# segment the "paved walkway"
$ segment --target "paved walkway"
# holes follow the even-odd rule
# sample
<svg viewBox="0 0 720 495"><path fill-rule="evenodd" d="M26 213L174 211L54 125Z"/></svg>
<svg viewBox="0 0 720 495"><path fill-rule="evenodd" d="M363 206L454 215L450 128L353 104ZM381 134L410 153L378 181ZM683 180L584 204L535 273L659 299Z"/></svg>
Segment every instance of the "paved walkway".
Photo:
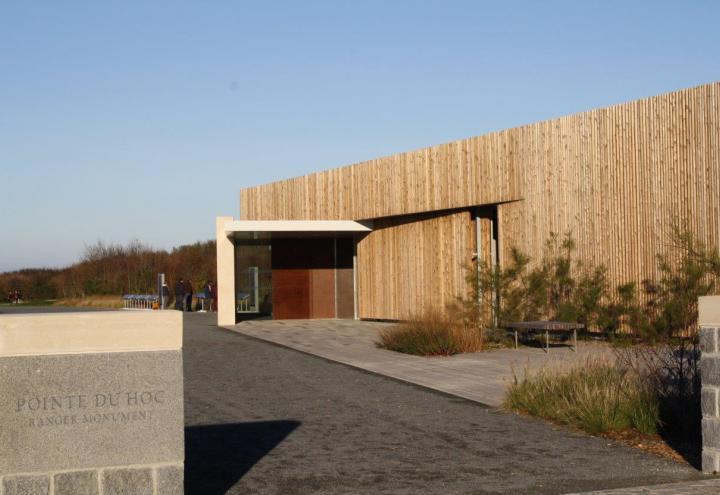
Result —
<svg viewBox="0 0 720 495"><path fill-rule="evenodd" d="M372 372L457 396L491 406L499 406L514 373L521 377L526 370L533 371L546 366L555 367L566 366L591 358L611 357L607 346L601 344L580 342L576 353L567 346L551 347L549 354L539 348L522 346L518 349L501 349L484 352L445 357L426 357L412 356L377 348L375 344L379 332L390 325L385 323L345 320L251 320L227 328L240 333Z"/></svg>

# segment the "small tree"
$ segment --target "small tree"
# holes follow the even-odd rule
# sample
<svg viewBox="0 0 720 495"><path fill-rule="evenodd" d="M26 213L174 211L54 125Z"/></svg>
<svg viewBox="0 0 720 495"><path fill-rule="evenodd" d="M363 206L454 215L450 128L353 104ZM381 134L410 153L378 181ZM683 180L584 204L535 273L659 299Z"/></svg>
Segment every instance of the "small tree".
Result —
<svg viewBox="0 0 720 495"><path fill-rule="evenodd" d="M512 321L524 321L542 319L557 319L595 325L602 312L602 305L607 296L608 288L606 269L602 266L591 269L573 259L575 243L570 234L566 233L562 238L553 232L548 239L541 259L535 264L531 257L514 248L511 251L508 265L504 268L483 263L479 266L475 264L468 268L468 296L463 299L464 307L471 308L478 321L483 321L488 328Z"/></svg>

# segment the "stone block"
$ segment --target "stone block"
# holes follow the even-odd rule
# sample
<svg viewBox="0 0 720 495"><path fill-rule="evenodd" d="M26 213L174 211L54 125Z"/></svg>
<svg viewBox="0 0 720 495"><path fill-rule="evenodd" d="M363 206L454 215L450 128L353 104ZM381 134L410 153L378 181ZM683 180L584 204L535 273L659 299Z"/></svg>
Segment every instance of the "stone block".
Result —
<svg viewBox="0 0 720 495"><path fill-rule="evenodd" d="M153 483L152 470L149 468L126 468L122 469L109 469L102 472L102 491L103 495L153 495Z"/></svg>
<svg viewBox="0 0 720 495"><path fill-rule="evenodd" d="M715 451L711 450L703 449L702 456L702 469L703 473L712 474L720 472L720 452Z"/></svg>
<svg viewBox="0 0 720 495"><path fill-rule="evenodd" d="M54 475L54 495L99 495L99 489L97 472L93 470L78 471L59 473Z"/></svg>
<svg viewBox="0 0 720 495"><path fill-rule="evenodd" d="M50 489L50 481L48 476L42 475L28 475L24 476L7 476L3 478L2 483L3 490L2 491L3 495L49 495Z"/></svg>
<svg viewBox="0 0 720 495"><path fill-rule="evenodd" d="M702 353L717 353L718 351L717 345L718 335L718 329L714 327L701 327L699 331L699 341L700 349Z"/></svg>
<svg viewBox="0 0 720 495"><path fill-rule="evenodd" d="M698 312L699 316L698 321L700 326L720 326L720 296L704 296L699 298L698 305Z"/></svg>
<svg viewBox="0 0 720 495"><path fill-rule="evenodd" d="M720 449L720 419L708 418L702 418L702 444L704 448Z"/></svg>
<svg viewBox="0 0 720 495"><path fill-rule="evenodd" d="M154 494L156 481L154 465L182 465L184 458L183 372L182 367L182 315L176 312L110 312L9 315L0 315L0 495L39 494L65 495ZM163 473L165 483L171 488L178 473ZM21 473L48 473L33 476Z"/></svg>
<svg viewBox="0 0 720 495"><path fill-rule="evenodd" d="M710 386L701 388L701 409L703 417L709 417L718 418L719 414L718 407L718 388Z"/></svg>
<svg viewBox="0 0 720 495"><path fill-rule="evenodd" d="M703 386L720 386L720 357L709 357L702 355L700 364L701 370L701 382Z"/></svg>
<svg viewBox="0 0 720 495"><path fill-rule="evenodd" d="M176 466L166 466L158 468L156 472L157 487L157 491L156 495L183 495L184 491L184 470L183 465L178 465Z"/></svg>
<svg viewBox="0 0 720 495"><path fill-rule="evenodd" d="M182 365L181 350L146 352L122 352L58 355L0 357L0 397L6 398L7 407L0 408L0 443L7 454L0 458L0 474L76 470L93 467L182 462L184 458L184 437Z"/></svg>

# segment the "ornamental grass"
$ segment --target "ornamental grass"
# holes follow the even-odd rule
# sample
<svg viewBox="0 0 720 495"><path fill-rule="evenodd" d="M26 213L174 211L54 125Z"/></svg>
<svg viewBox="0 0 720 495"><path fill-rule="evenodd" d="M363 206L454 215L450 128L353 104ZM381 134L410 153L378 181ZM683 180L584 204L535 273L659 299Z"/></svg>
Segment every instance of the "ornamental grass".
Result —
<svg viewBox="0 0 720 495"><path fill-rule="evenodd" d="M393 326L381 332L376 346L380 348L414 355L429 356L447 356L467 352L475 352L483 349L483 337L482 332L475 328L465 326L458 319L453 319L438 312L430 312Z"/></svg>
<svg viewBox="0 0 720 495"><path fill-rule="evenodd" d="M589 360L566 370L543 370L532 376L526 374L521 380L516 376L506 395L503 406L507 409L545 418L554 422L575 427L592 434L612 433L630 429L649 435L658 433L660 426L660 402L651 384L633 371L617 368L612 362L603 360Z"/></svg>

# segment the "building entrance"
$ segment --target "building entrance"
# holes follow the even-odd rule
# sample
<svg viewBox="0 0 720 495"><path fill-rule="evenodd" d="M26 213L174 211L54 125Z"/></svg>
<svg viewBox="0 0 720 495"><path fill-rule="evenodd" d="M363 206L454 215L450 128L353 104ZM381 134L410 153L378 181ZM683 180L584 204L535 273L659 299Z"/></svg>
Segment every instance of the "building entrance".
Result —
<svg viewBox="0 0 720 495"><path fill-rule="evenodd" d="M318 238L292 238L272 239L273 319L340 318L354 318L353 267L352 261L353 249L353 239L349 237L322 237Z"/></svg>

